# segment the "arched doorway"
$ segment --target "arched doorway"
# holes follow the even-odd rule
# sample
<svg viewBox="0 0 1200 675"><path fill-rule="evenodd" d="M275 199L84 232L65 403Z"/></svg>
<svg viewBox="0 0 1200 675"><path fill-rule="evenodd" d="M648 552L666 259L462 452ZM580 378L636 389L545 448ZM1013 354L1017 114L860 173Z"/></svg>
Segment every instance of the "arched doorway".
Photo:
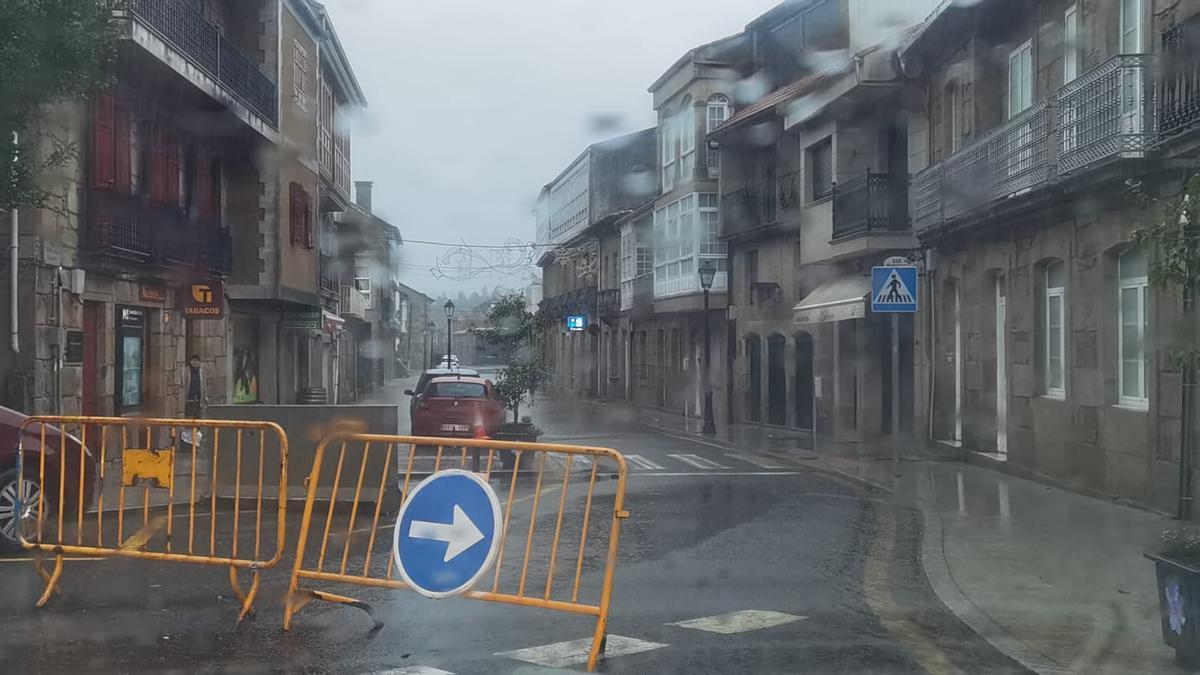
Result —
<svg viewBox="0 0 1200 675"><path fill-rule="evenodd" d="M794 362L795 420L795 427L811 431L813 422L814 385L813 378L813 340L810 334L801 332L794 336L795 350Z"/></svg>
<svg viewBox="0 0 1200 675"><path fill-rule="evenodd" d="M786 339L783 335L776 333L769 336L767 341L768 359L767 383L768 387L767 405L768 409L768 423L776 425L786 425L787 409L787 392L785 359Z"/></svg>
<svg viewBox="0 0 1200 675"><path fill-rule="evenodd" d="M747 415L749 420L755 422L762 422L761 392L762 376L761 351L761 340L758 335L750 334L745 338L748 369Z"/></svg>

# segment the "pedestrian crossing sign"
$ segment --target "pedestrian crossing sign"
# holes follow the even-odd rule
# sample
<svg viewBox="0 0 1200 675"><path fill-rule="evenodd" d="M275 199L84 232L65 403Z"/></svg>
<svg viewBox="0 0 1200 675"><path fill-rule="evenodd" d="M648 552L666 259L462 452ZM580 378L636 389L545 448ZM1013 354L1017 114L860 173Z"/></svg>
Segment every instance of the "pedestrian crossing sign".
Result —
<svg viewBox="0 0 1200 675"><path fill-rule="evenodd" d="M890 266L886 267L872 267L871 307L874 313L915 313L917 309L918 272L915 266Z"/></svg>

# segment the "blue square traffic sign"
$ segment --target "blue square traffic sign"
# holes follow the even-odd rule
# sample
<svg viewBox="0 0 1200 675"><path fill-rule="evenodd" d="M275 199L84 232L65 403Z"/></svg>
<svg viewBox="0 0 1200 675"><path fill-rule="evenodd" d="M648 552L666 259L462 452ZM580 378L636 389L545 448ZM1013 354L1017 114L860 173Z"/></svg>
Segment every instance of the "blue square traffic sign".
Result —
<svg viewBox="0 0 1200 675"><path fill-rule="evenodd" d="M918 306L918 269L914 266L872 267L871 302L872 311L878 313L916 313Z"/></svg>

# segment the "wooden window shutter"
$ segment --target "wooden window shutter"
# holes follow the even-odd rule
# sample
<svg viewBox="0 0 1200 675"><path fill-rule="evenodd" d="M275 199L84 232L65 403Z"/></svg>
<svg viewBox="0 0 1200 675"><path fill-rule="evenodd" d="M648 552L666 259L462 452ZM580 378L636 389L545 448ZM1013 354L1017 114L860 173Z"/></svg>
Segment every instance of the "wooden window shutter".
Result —
<svg viewBox="0 0 1200 675"><path fill-rule="evenodd" d="M114 143L115 148L114 167L114 186L117 191L123 194L130 194L132 187L131 138L132 128L132 120L130 112L126 106L118 104L115 108L114 122L115 126Z"/></svg>
<svg viewBox="0 0 1200 675"><path fill-rule="evenodd" d="M302 195L303 191L301 187L298 183L293 182L289 184L289 218L290 240L293 245L297 245L301 243L303 224L303 199Z"/></svg>
<svg viewBox="0 0 1200 675"><path fill-rule="evenodd" d="M166 187L164 202L170 206L178 206L180 199L180 139L174 132L168 132L163 135L166 146Z"/></svg>
<svg viewBox="0 0 1200 675"><path fill-rule="evenodd" d="M115 181L114 151L115 141L115 97L110 92L97 94L93 107L92 144L92 186L98 189L112 189Z"/></svg>
<svg viewBox="0 0 1200 675"><path fill-rule="evenodd" d="M306 247L311 249L315 246L311 199L309 194L303 190L304 204L304 237Z"/></svg>
<svg viewBox="0 0 1200 675"><path fill-rule="evenodd" d="M194 201L196 205L198 215L202 218L209 219L215 215L215 205L213 201L213 192L210 156L203 147L197 146L194 156L195 168Z"/></svg>
<svg viewBox="0 0 1200 675"><path fill-rule="evenodd" d="M151 139L149 157L149 180L151 201L156 204L166 204L166 175L167 171L166 146L166 135L164 127L161 123L156 121L152 126L150 135Z"/></svg>

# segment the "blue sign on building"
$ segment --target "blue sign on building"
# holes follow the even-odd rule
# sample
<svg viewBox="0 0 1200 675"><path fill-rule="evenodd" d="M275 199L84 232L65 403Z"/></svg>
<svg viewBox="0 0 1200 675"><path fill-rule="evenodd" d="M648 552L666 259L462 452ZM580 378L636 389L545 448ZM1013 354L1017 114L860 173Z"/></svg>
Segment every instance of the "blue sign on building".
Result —
<svg viewBox="0 0 1200 675"><path fill-rule="evenodd" d="M491 487L475 473L458 469L437 471L415 487L400 509L394 534L393 554L400 575L413 589L426 596L436 598L459 594L469 589L491 564L497 552L501 521L499 501Z"/></svg>
<svg viewBox="0 0 1200 675"><path fill-rule="evenodd" d="M586 329L587 323L587 319L586 315L570 315L566 317L567 327L568 331L582 331Z"/></svg>
<svg viewBox="0 0 1200 675"><path fill-rule="evenodd" d="M878 313L916 313L918 308L918 271L916 266L887 266L872 268L871 303L872 311Z"/></svg>

